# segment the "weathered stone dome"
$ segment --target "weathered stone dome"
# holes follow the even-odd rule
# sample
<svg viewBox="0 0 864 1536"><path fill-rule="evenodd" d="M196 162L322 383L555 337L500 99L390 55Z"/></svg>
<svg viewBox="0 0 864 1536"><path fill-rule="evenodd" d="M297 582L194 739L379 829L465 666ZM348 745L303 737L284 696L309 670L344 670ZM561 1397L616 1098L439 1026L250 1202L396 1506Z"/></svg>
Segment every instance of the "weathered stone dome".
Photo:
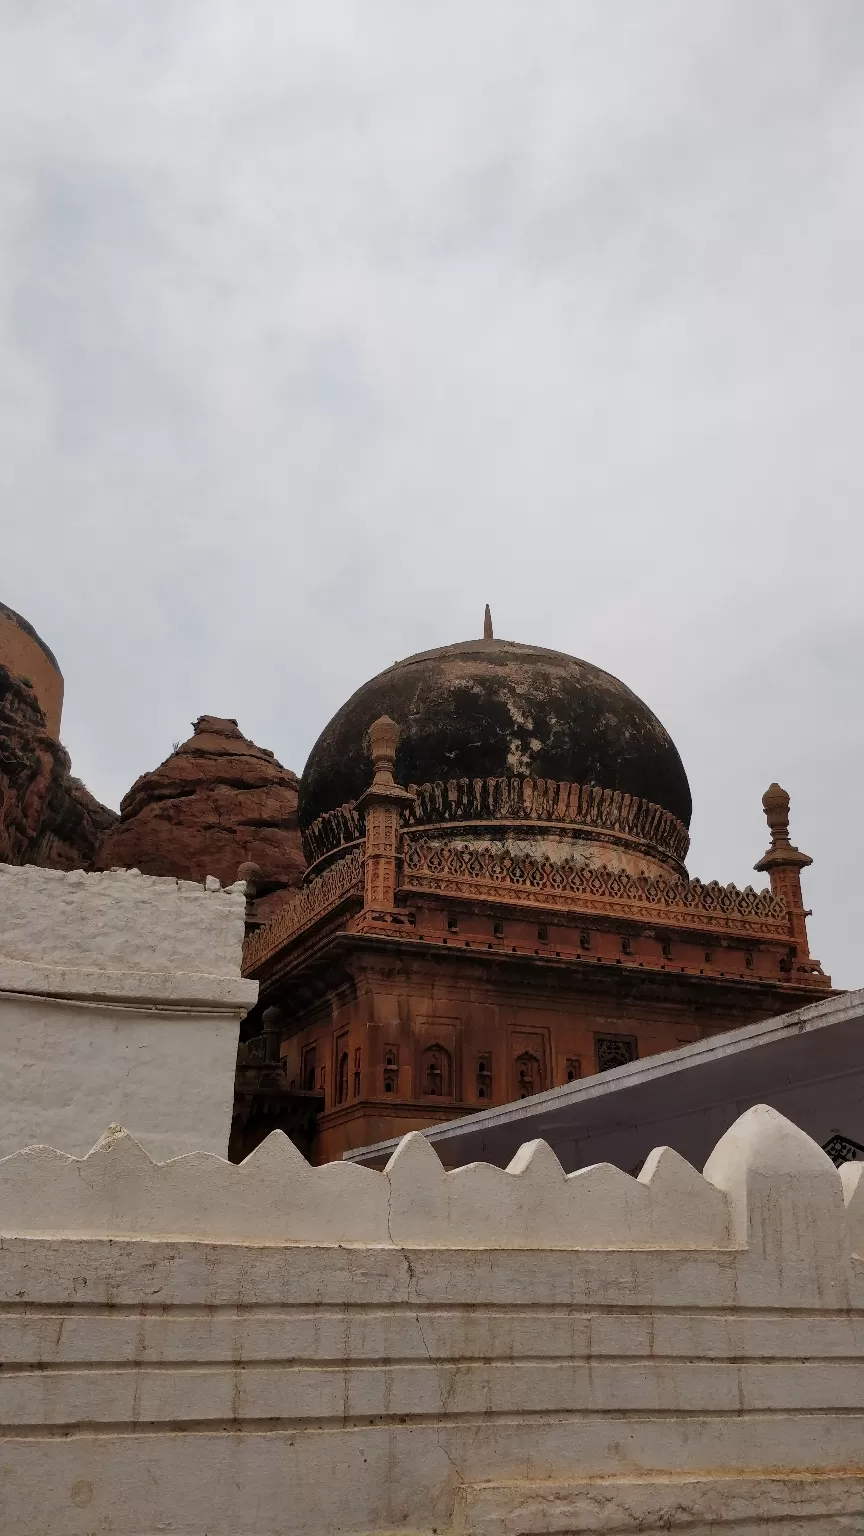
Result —
<svg viewBox="0 0 864 1536"><path fill-rule="evenodd" d="M336 714L314 745L301 779L299 821L307 837L307 858L316 856L314 826L357 800L370 783L371 769L366 734L373 720L387 713L402 729L396 757L396 777L405 786L530 782L542 785L543 800L563 804L564 785L575 786L581 796L607 792L619 818L623 801L627 815L636 802L667 814L663 823L678 830L660 840L664 850L680 861L686 848L692 802L685 769L670 736L651 710L617 678L585 661L545 648L488 638L412 655L365 683ZM479 810L489 791L463 790ZM554 806L545 819L555 820Z"/></svg>

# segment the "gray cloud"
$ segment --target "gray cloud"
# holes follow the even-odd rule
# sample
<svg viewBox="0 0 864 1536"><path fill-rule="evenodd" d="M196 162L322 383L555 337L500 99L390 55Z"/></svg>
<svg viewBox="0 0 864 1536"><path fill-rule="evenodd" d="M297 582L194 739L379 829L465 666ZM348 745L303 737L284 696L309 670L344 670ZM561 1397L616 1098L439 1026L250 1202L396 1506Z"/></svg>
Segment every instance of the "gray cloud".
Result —
<svg viewBox="0 0 864 1536"><path fill-rule="evenodd" d="M401 654L477 633L489 598L499 633L581 653L623 677L654 707L677 739L695 794L693 872L743 884L766 842L760 793L775 776L793 793L793 833L816 861L806 878L817 951L842 985L863 981L858 876L864 838L852 801L864 767L860 404L864 353L864 14L854 0L621 1L613 8L574 0L306 5L226 1L30 3L0 10L0 503L3 509L3 599L28 614L60 656L68 682L65 735L78 771L111 803L204 711L226 712L298 770L319 730L352 688Z"/></svg>

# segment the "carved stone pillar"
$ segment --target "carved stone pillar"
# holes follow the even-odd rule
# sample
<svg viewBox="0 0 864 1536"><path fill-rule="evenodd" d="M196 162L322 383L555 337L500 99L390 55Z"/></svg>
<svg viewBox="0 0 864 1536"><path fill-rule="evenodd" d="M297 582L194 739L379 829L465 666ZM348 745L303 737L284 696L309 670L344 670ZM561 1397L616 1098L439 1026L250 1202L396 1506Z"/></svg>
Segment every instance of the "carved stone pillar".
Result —
<svg viewBox="0 0 864 1536"><path fill-rule="evenodd" d="M413 800L413 796L395 781L393 772L400 727L389 716L382 716L371 725L368 733L374 769L373 783L356 804L365 812L364 917L370 917L393 921L400 851L400 815L405 804Z"/></svg>
<svg viewBox="0 0 864 1536"><path fill-rule="evenodd" d="M756 871L768 873L772 894L785 900L789 915L790 935L796 948L796 961L810 961L807 969L820 970L819 962L810 960L806 918L810 913L804 908L800 874L803 868L812 864L812 859L792 845L789 836L789 819L790 797L778 784L773 783L763 797L763 804L771 835L771 845L763 857L755 866Z"/></svg>

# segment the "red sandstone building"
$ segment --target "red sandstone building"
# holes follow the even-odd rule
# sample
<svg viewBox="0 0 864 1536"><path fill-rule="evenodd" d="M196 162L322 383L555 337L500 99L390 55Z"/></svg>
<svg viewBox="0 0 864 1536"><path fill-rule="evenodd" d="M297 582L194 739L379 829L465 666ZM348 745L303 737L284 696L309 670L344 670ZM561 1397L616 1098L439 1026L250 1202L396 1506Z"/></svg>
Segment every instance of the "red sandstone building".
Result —
<svg viewBox="0 0 864 1536"><path fill-rule="evenodd" d="M261 1001L247 1028L238 1079L259 1092L240 1094L234 1153L239 1156L276 1122L296 1131L306 1105L306 1142L315 1161L556 1085L782 1012L831 993L830 980L809 952L799 872L811 861L788 840L788 796L774 784L764 798L772 845L756 867L769 876L770 888L759 892L690 879L685 868L692 797L678 751L657 718L627 687L597 667L556 652L494 639L488 619L484 639L410 657L361 687L331 721L312 750L300 786L299 812L307 864L304 887L259 927L253 900L244 969L261 983Z"/></svg>
<svg viewBox="0 0 864 1536"><path fill-rule="evenodd" d="M252 877L245 970L261 982L261 1001L244 1026L238 1061L231 1156L241 1158L273 1127L282 1127L318 1162L419 1127L532 1094L619 1064L783 1012L830 993L830 981L809 953L799 872L811 861L788 841L788 797L774 785L765 797L772 845L756 867L769 875L770 889L759 893L689 880L685 866L692 798L680 756L658 719L625 685L596 667L557 652L495 640L488 622L484 639L407 658L360 688L322 732L301 780L241 734L236 721L202 715L189 739L130 788L117 818L80 785L57 738L63 685L54 657L25 619L0 604L0 859L65 868L136 867L147 873L188 879Z"/></svg>

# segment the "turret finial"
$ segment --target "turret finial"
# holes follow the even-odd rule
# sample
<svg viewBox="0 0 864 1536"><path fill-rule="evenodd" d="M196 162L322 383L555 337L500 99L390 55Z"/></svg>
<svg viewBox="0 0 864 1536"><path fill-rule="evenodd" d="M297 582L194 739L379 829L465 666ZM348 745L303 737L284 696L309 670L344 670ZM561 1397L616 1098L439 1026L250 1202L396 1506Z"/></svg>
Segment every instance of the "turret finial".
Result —
<svg viewBox="0 0 864 1536"><path fill-rule="evenodd" d="M493 633L492 621L490 605L488 603L485 605L484 624L484 629L483 636L484 640L490 640L494 638Z"/></svg>
<svg viewBox="0 0 864 1536"><path fill-rule="evenodd" d="M789 821L790 795L774 781L765 793L762 802L771 834L771 848L789 845Z"/></svg>
<svg viewBox="0 0 864 1536"><path fill-rule="evenodd" d="M372 757L375 772L373 787L377 788L394 785L393 772L396 752L400 731L398 724L386 715L381 715L369 728L368 733L370 753Z"/></svg>
<svg viewBox="0 0 864 1536"><path fill-rule="evenodd" d="M763 797L763 806L770 829L771 841L769 849L755 867L758 871L768 873L772 894L784 902L787 910L790 935L794 943L789 958L795 970L821 975L821 965L810 956L806 922L809 912L804 908L801 886L801 871L812 863L812 859L791 843L789 833L790 796L776 781L770 785Z"/></svg>

